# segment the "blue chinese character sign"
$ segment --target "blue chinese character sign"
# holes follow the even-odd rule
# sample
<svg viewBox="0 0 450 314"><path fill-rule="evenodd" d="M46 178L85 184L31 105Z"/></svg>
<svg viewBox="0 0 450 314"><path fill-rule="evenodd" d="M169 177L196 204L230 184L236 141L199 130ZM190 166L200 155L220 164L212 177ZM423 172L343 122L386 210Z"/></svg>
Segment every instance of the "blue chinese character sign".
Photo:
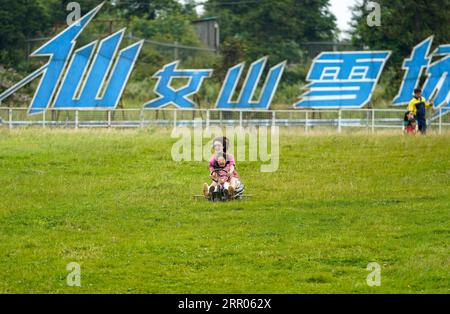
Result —
<svg viewBox="0 0 450 314"><path fill-rule="evenodd" d="M237 102L231 100L235 92L245 66L245 63L238 64L230 69L224 82L216 103L216 107L220 109L268 109L271 103L276 91L284 70L286 62L281 63L271 68L258 100L254 100L256 90L260 82L262 74L267 62L267 56L255 62L251 65ZM196 104L188 98L200 90L204 80L212 75L213 69L193 70L195 69L183 70L178 70L179 60L167 65L161 70L156 73L153 77L158 79L154 91L159 97L145 104L144 108L159 108L172 105L182 109L191 109L196 107ZM172 87L173 79L188 79L188 83L180 88L176 89Z"/></svg>
<svg viewBox="0 0 450 314"><path fill-rule="evenodd" d="M48 62L15 85L0 94L0 102L36 79L40 80L29 108L29 114L43 113L49 108L76 109L116 109L143 45L143 40L119 50L125 33L124 28L99 41L95 41L75 50L77 39L101 8L102 3L35 51L31 56L48 57ZM358 51L354 52L324 52L315 58L308 73L306 91L294 106L296 108L362 108L370 102L374 91L391 52L387 51ZM410 57L404 61L403 66L405 73L399 92L392 102L397 106L408 104L412 97L414 89L419 87L422 76L426 74L426 79L423 85L423 94L439 110L437 114L450 112L450 44L439 45L432 52L433 35L414 47ZM245 69L245 63L239 64L229 69L226 77L216 101L216 109L253 109L264 110L270 107L286 67L286 62L279 63L268 70L263 80L268 58L264 57L251 64L239 92L237 90ZM179 60L166 65L153 76L157 81L153 92L159 97L144 104L144 108L159 108L172 105L180 109L192 109L197 107L191 97L199 92L205 80L213 75L213 69L179 69ZM179 87L174 87L174 79L185 79L187 83Z"/></svg>
<svg viewBox="0 0 450 314"><path fill-rule="evenodd" d="M450 109L450 45L442 45L437 48L433 54L433 56L443 57L438 61L431 63L428 69L428 78L425 84L424 89L424 95L429 95L429 99L433 102L436 108L443 108L442 113L448 113Z"/></svg>
<svg viewBox="0 0 450 314"><path fill-rule="evenodd" d="M153 76L159 79L155 87L155 93L160 97L149 102L144 105L145 108L158 108L173 105L179 108L188 109L196 108L196 104L187 97L197 93L200 89L204 79L210 77L213 71L208 69L202 70L181 70L177 69L180 61L176 61L167 65ZM173 78L188 79L188 83L183 87L176 89L171 86Z"/></svg>
<svg viewBox="0 0 450 314"><path fill-rule="evenodd" d="M393 104L400 106L409 103L412 97L414 89L419 87L421 77L426 70L427 78L424 84L423 91L423 96L434 103L435 108L442 108L444 113L450 110L449 104L450 98L450 79L449 75L450 69L450 45L441 45L437 47L434 52L430 54L431 48L433 41L433 35L416 46L413 50L410 58L404 61L403 66L405 73L400 90L398 94L393 101ZM431 61L435 58L435 62Z"/></svg>
<svg viewBox="0 0 450 314"><path fill-rule="evenodd" d="M432 36L418 45L414 48L410 58L404 60L402 69L406 71L400 89L399 94L395 97L393 101L393 105L403 105L408 104L412 97L414 89L418 87L420 78L422 74L423 70L427 68L429 64L431 59L428 57L431 46L432 40Z"/></svg>
<svg viewBox="0 0 450 314"><path fill-rule="evenodd" d="M76 50L73 56L72 54L78 37L104 4L101 4L81 18L78 22L73 24L34 52L31 56L40 56L49 57L49 61L43 66L17 84L0 95L0 100L6 98L18 89L24 86L42 75L42 77L35 93L29 109L29 114L35 114L43 112L53 105L54 108L99 109L112 109L116 108L122 95L142 46L142 41L125 48L118 52L118 48L122 40L125 28L97 43L96 41Z"/></svg>
<svg viewBox="0 0 450 314"><path fill-rule="evenodd" d="M374 51L372 52L326 52L322 53L314 60L311 68L307 76L307 81L312 82L305 87L309 90L301 96L301 100L293 106L297 108L361 108L370 102L374 90L378 82L386 62L390 56L390 51Z"/></svg>
<svg viewBox="0 0 450 314"><path fill-rule="evenodd" d="M268 109L272 101L285 68L287 62L283 62L271 68L261 92L261 94L258 100L254 100L255 93L267 62L267 56L255 62L251 65L242 89L237 101L232 101L232 98L235 92L243 71L245 63L238 64L229 70L221 91L217 100L216 107L219 109Z"/></svg>

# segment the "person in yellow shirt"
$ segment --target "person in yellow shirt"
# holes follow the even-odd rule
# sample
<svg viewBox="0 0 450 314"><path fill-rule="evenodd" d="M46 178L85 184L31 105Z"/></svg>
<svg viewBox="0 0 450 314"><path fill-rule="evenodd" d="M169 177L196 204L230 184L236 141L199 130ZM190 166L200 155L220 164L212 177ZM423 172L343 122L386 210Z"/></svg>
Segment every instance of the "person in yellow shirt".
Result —
<svg viewBox="0 0 450 314"><path fill-rule="evenodd" d="M432 104L426 101L425 97L422 96L422 90L418 88L414 90L414 97L410 102L408 107L408 111L412 112L416 121L417 121L419 132L423 133L421 134L426 134L427 127L426 116L426 109L428 108L432 108Z"/></svg>

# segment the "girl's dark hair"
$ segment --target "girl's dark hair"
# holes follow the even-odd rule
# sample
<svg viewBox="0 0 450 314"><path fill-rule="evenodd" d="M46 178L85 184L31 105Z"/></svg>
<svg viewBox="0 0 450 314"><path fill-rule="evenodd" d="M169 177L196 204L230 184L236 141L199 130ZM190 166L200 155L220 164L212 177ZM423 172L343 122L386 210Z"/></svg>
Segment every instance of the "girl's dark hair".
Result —
<svg viewBox="0 0 450 314"><path fill-rule="evenodd" d="M404 120L405 122L409 121L408 115L412 112L408 111L407 111L404 116Z"/></svg>
<svg viewBox="0 0 450 314"><path fill-rule="evenodd" d="M223 147L223 153L226 154L229 146L229 141L227 137L218 137L214 139L213 143L217 142L221 142Z"/></svg>

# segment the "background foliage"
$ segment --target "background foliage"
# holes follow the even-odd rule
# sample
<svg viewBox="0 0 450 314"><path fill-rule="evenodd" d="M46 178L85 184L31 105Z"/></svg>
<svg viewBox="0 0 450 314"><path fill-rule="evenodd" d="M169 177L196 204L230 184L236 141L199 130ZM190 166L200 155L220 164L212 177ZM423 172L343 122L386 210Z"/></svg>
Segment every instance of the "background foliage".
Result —
<svg viewBox="0 0 450 314"><path fill-rule="evenodd" d="M133 38L128 38L123 45L132 43L140 38L150 40L145 45L125 93L121 106L130 107L139 106L155 96L152 92L155 83L151 76L165 64L174 60L176 56L182 61L182 66L188 68L214 68L214 75L203 87L198 96L201 106L213 106L222 82L228 69L232 66L243 61L252 62L263 56L269 56L269 66L285 60L289 62L272 107L277 108L290 107L300 95L312 59L318 52L333 50L387 49L394 51L375 94L374 103L375 107L387 107L397 91L403 74L401 67L402 60L410 54L412 47L430 35L435 35L435 45L448 43L450 36L449 20L450 2L438 0L420 0L413 2L402 0L379 0L382 8L382 26L370 28L366 23L368 12L364 9L368 0L361 0L353 9L353 26L349 42L341 42L335 16L330 11L329 0L209 0L205 2L202 17L198 14L196 1L190 0L181 2L174 0L118 0L108 1L80 38L80 44L103 37L124 27ZM68 0L0 0L0 92L16 82L10 78L12 71L18 78L23 77L47 60L40 58L28 58L29 54L46 40L34 39L52 37L66 27L67 7ZM202 47L192 22L203 17L217 17L220 28L221 47L218 53L188 49L178 49L153 43L176 44L195 47ZM5 105L28 106L27 100L32 94L35 83L19 92L19 96L8 100ZM84 14L97 5L100 1L78 0Z"/></svg>

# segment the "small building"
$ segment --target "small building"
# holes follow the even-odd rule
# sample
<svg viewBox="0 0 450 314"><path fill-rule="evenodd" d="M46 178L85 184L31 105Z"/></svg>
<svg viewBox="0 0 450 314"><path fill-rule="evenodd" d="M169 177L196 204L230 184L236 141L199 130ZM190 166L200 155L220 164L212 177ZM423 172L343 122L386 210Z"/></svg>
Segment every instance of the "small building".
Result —
<svg viewBox="0 0 450 314"><path fill-rule="evenodd" d="M193 21L193 24L200 39L200 40L204 46L217 52L219 48L220 44L220 30L218 21L217 17L208 17L210 18L205 18L198 20Z"/></svg>

